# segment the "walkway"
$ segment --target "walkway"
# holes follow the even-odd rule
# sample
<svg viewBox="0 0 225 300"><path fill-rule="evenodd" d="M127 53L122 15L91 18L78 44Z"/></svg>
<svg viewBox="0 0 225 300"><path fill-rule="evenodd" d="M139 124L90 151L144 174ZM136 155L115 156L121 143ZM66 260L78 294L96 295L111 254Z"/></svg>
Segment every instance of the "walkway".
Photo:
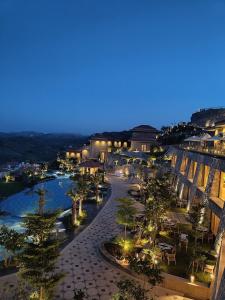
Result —
<svg viewBox="0 0 225 300"><path fill-rule="evenodd" d="M110 265L100 256L99 249L100 244L105 240L109 240L121 231L115 221L116 202L115 199L126 196L127 194L128 186L126 182L122 179L112 176L110 179L112 187L112 193L110 198L106 204L91 224L82 232L63 250L59 264L60 270L68 274L61 283L58 290L57 299L72 299L73 292L74 288L86 289L89 300L110 300L115 292L116 288L115 282L119 281L122 275L129 276L116 268Z"/></svg>

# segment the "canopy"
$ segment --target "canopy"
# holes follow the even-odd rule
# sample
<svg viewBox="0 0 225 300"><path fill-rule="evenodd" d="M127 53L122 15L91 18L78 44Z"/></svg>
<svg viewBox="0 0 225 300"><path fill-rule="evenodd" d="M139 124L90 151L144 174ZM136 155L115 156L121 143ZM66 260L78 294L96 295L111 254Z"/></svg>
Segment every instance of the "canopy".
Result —
<svg viewBox="0 0 225 300"><path fill-rule="evenodd" d="M190 137L184 140L186 142L201 142L201 138L197 136L193 136L191 137Z"/></svg>
<svg viewBox="0 0 225 300"><path fill-rule="evenodd" d="M206 140L209 141L220 141L224 139L220 136L214 136Z"/></svg>
<svg viewBox="0 0 225 300"><path fill-rule="evenodd" d="M205 141L211 138L211 135L207 133L204 134L200 137L202 141Z"/></svg>

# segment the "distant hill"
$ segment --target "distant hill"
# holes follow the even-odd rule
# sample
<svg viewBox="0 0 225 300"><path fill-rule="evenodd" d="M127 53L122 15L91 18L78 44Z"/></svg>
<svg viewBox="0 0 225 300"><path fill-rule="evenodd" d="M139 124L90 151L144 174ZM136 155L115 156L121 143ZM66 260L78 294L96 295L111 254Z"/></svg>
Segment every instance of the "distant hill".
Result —
<svg viewBox="0 0 225 300"><path fill-rule="evenodd" d="M79 147L88 142L89 137L76 134L57 134L49 133L49 134L33 132L26 132L6 133L0 132L0 165L7 162L18 161L48 161L52 160L56 158L58 152L63 151L70 146L74 148Z"/></svg>

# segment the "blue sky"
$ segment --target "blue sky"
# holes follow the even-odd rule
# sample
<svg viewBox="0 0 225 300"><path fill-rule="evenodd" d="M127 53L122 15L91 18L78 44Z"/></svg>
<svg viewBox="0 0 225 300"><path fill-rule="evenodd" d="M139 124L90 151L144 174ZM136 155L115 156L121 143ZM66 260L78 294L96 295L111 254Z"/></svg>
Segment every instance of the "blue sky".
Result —
<svg viewBox="0 0 225 300"><path fill-rule="evenodd" d="M225 106L225 0L117 0L13 0L0 0L0 131L10 131L31 130L49 132L79 132L84 134L99 131L128 129L137 124L145 123L159 127L175 122L189 119L192 112L202 107L217 106Z"/></svg>

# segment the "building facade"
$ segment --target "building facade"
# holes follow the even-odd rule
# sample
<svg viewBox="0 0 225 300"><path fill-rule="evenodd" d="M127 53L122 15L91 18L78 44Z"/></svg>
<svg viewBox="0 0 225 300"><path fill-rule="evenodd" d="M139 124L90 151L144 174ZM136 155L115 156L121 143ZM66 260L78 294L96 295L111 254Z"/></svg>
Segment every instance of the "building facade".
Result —
<svg viewBox="0 0 225 300"><path fill-rule="evenodd" d="M207 217L209 224L209 228L215 238L215 247L218 257L218 261L215 276L212 299L225 299L225 298L218 298L221 284L223 284L225 261L222 257L225 257L225 236L224 238L225 224L225 158L217 157L203 153L199 153L182 149L177 147L170 147L168 154L171 158L171 169L173 176L173 180L172 184L174 185L180 199L185 199L187 204L186 207L187 211L199 204L204 204L205 210L205 216Z"/></svg>
<svg viewBox="0 0 225 300"><path fill-rule="evenodd" d="M129 147L129 143L128 139L122 137L118 134L119 135L113 137L109 135L105 135L97 134L93 136L92 136L90 140L90 158L99 159L101 162L105 162L107 160L110 153L119 150L127 150Z"/></svg>
<svg viewBox="0 0 225 300"><path fill-rule="evenodd" d="M156 138L158 133L159 133L157 129L151 126L147 125L142 125L135 127L132 129L131 146L130 150L132 151L149 152L150 152L152 146L157 144Z"/></svg>

